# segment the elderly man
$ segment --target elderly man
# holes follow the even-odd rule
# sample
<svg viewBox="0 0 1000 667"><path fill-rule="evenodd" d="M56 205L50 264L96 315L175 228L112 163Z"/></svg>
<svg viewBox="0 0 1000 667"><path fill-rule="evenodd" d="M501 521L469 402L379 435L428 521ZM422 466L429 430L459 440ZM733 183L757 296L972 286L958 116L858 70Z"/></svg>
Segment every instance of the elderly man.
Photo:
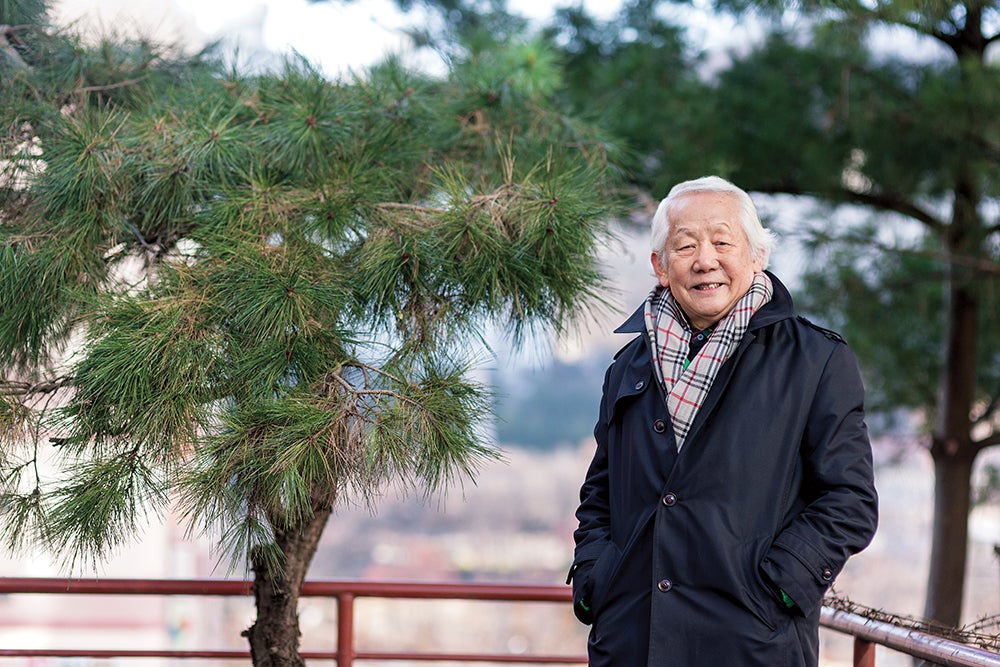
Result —
<svg viewBox="0 0 1000 667"><path fill-rule="evenodd" d="M785 667L818 665L818 620L823 595L851 555L863 549L874 536L878 517L870 446L863 414L863 389L855 358L841 337L795 316L789 292L766 268L772 241L747 193L721 178L707 177L675 185L652 218L652 267L659 282L646 301L616 332L639 334L617 354L606 375L595 433L597 448L581 491L573 566L574 610L581 622L593 624L588 644L591 667Z"/></svg>

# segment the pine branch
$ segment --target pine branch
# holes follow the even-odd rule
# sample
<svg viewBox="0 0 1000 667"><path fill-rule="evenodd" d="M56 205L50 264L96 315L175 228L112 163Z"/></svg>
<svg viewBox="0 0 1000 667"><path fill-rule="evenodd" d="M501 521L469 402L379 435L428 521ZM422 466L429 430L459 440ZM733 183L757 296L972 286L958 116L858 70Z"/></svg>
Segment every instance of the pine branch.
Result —
<svg viewBox="0 0 1000 667"><path fill-rule="evenodd" d="M105 85L93 86L87 86L74 89L75 94L76 93L101 92L108 91L135 85L149 79L149 74L140 77Z"/></svg>
<svg viewBox="0 0 1000 667"><path fill-rule="evenodd" d="M71 569L80 565L99 562L135 535L141 518L151 509L157 510L167 501L161 482L153 469L146 465L138 447L103 458L95 458L78 465L71 471L75 473L50 494L51 509L47 516L44 538L52 550L63 555L66 563Z"/></svg>
<svg viewBox="0 0 1000 667"><path fill-rule="evenodd" d="M73 385L73 378L69 376L61 376L53 379L35 383L5 379L0 379L0 395L21 396L28 397L43 394L48 394Z"/></svg>
<svg viewBox="0 0 1000 667"><path fill-rule="evenodd" d="M1000 276L1000 263L989 259L984 259L948 252L899 247L881 241L871 236L856 236L849 233L841 235L834 235L821 230L812 229L807 232L810 238L823 243L845 243L869 248L873 247L884 252L899 254L938 260L943 263L966 267L989 276Z"/></svg>

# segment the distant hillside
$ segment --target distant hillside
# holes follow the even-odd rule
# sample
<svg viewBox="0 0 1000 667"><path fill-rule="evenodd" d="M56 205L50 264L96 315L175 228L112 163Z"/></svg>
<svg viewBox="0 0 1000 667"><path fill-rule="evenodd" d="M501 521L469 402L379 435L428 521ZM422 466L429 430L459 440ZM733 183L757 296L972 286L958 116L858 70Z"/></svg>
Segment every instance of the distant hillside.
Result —
<svg viewBox="0 0 1000 667"><path fill-rule="evenodd" d="M601 356L585 357L574 362L554 360L541 369L524 371L512 382L497 373L492 374L496 390L496 438L504 446L543 450L575 445L592 434L598 411L604 372L610 357Z"/></svg>

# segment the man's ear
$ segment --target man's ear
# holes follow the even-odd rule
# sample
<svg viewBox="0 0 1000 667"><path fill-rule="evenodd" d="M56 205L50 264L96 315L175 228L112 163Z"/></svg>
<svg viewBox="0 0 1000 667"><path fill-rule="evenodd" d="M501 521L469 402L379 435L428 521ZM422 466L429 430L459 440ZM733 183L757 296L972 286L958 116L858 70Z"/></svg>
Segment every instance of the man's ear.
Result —
<svg viewBox="0 0 1000 667"><path fill-rule="evenodd" d="M650 261L660 285L665 288L669 287L668 277L666 268L661 260L660 255L655 252L651 252Z"/></svg>

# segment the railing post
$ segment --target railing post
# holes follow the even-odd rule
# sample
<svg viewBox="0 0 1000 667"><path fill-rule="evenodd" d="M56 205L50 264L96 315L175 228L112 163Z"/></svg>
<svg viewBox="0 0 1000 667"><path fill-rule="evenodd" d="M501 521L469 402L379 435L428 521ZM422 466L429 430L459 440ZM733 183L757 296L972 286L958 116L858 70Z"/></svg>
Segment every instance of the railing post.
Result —
<svg viewBox="0 0 1000 667"><path fill-rule="evenodd" d="M338 624L337 647L337 667L353 667L354 651L353 625L354 599L353 593L344 592L337 594Z"/></svg>
<svg viewBox="0 0 1000 667"><path fill-rule="evenodd" d="M853 662L854 667L875 667L875 651L876 645L869 641L856 637L854 641Z"/></svg>

